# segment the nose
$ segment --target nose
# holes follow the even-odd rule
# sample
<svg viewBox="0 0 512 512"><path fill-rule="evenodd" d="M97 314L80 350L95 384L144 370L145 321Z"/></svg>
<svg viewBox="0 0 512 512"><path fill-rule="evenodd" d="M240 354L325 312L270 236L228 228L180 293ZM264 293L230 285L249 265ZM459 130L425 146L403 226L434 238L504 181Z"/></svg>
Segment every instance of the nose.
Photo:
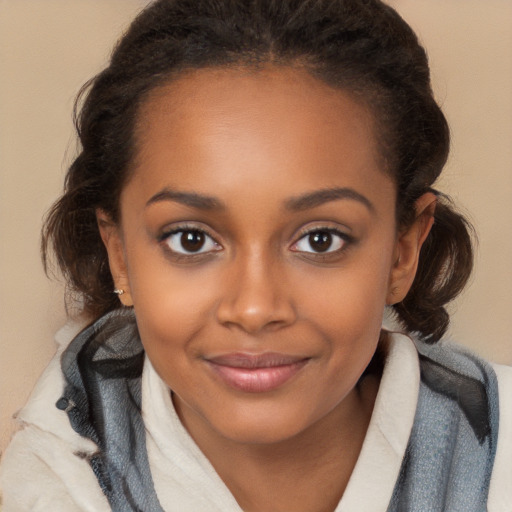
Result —
<svg viewBox="0 0 512 512"><path fill-rule="evenodd" d="M296 311L291 299L291 291L284 274L276 262L257 254L253 254L249 257L242 258L231 266L228 272L222 298L217 309L217 321L227 327L237 327L250 334L256 334L262 331L275 330L292 324L296 318Z"/></svg>

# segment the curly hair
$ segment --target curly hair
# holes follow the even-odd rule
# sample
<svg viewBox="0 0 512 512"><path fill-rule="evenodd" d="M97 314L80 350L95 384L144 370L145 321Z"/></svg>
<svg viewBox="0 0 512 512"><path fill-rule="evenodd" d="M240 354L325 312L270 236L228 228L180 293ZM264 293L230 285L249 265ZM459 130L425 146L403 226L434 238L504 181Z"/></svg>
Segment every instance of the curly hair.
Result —
<svg viewBox="0 0 512 512"><path fill-rule="evenodd" d="M133 22L114 50L108 67L83 87L75 105L75 123L82 149L67 172L64 193L47 215L43 229L42 252L45 268L48 272L51 248L71 290L83 295L84 311L95 318L117 307L106 251L99 234L95 212L100 207L116 222L119 218L119 195L129 176L134 153L134 133L138 113L149 92L189 69L270 64L301 67L323 82L355 94L371 108L377 125L378 141L385 168L398 187L396 211L398 225L404 227L414 221L415 201L431 188L444 167L449 149L449 130L445 117L433 98L427 56L413 31L392 8L378 0L159 0L149 5ZM408 331L417 333L427 342L437 342L450 324L445 306L465 287L473 266L472 228L444 195L438 196L434 225L421 251L417 274L411 289L403 301L393 306L399 319Z"/></svg>

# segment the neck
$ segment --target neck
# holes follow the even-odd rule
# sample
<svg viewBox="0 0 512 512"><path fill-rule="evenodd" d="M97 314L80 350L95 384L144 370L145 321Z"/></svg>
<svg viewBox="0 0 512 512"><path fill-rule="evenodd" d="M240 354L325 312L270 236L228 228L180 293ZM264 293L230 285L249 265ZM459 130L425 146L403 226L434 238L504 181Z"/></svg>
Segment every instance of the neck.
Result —
<svg viewBox="0 0 512 512"><path fill-rule="evenodd" d="M187 414L183 414L184 405L175 400L177 410L182 422L244 511L272 512L289 511L331 511L335 509L344 492L359 455L370 419L380 379L374 374L365 376L349 395L324 418L293 437L269 444L242 443L223 437L202 421L187 421Z"/></svg>

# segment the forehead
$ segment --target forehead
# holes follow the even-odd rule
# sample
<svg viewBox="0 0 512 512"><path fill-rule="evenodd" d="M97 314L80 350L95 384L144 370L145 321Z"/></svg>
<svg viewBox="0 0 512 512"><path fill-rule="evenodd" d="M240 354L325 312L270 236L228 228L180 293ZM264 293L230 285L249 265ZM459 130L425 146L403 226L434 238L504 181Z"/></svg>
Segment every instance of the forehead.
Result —
<svg viewBox="0 0 512 512"><path fill-rule="evenodd" d="M188 72L153 91L140 109L136 131L137 154L133 179L143 182L149 193L160 187L172 187L212 194L212 187L218 191L254 185L263 180L291 196L300 194L306 189L347 185L364 187L375 182L376 174L381 179L387 178L381 168L371 112L349 93L335 89L318 80L302 69L270 66L258 69L246 68L205 69Z"/></svg>

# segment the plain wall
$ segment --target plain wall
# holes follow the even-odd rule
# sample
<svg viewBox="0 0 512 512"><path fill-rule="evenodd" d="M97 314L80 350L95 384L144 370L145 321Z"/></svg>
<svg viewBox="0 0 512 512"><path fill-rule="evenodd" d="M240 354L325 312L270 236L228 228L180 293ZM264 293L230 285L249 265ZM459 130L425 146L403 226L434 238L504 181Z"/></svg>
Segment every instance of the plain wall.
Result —
<svg viewBox="0 0 512 512"><path fill-rule="evenodd" d="M43 273L39 253L39 233L42 216L60 193L66 168L76 151L71 119L73 99L81 85L104 65L114 41L145 2L141 0L2 0L0 4L0 371L1 428L0 448L4 448L13 430L12 415L26 400L37 378L54 352L53 334L65 321L62 282L48 280ZM493 360L512 364L512 239L510 235L512 220L512 1L501 0L392 0L392 4L417 31L430 56L436 95L443 107L452 128L453 150L440 189L454 196L476 225L480 239L476 271L471 285L455 306L450 336Z"/></svg>

